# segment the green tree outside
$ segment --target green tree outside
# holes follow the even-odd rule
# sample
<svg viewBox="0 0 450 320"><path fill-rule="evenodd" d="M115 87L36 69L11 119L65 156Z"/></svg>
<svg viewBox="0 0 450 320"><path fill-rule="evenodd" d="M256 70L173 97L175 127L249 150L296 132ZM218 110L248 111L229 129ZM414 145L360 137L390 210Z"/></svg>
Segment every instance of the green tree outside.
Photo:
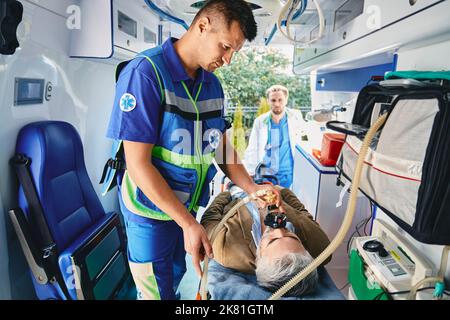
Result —
<svg viewBox="0 0 450 320"><path fill-rule="evenodd" d="M232 130L232 141L233 145L239 156L242 160L247 146L244 127L243 124L243 115L242 106L238 103L238 108L234 114Z"/></svg>
<svg viewBox="0 0 450 320"><path fill-rule="evenodd" d="M287 74L286 75L285 70L290 67L291 63L287 57L281 54L279 50L268 48L247 48L234 55L232 63L225 67L218 69L215 73L221 81L225 93L229 101L232 105L236 105L240 102L242 106L258 106L261 98L265 97L265 92L271 85L280 84L286 86L289 90L290 94L288 103L288 107L295 108L310 106L310 96L309 77Z"/></svg>
<svg viewBox="0 0 450 320"><path fill-rule="evenodd" d="M264 97L262 98L261 98L258 110L255 117L257 117L269 111L270 111L270 106L266 98Z"/></svg>
<svg viewBox="0 0 450 320"><path fill-rule="evenodd" d="M251 47L242 50L234 55L232 63L228 66L218 69L215 73L221 82L227 99L229 104L233 106L238 106L234 115L234 120L233 127L236 133L233 132L233 137L232 141L240 156L243 156L246 140L253 124L254 119L259 115L270 110L269 104L265 98L265 92L271 85L280 84L286 86L289 90L289 94L288 107L296 109L311 106L309 77L287 74L286 71L291 65L289 59L278 50L271 48ZM250 107L254 107L255 112L243 111L241 106Z"/></svg>

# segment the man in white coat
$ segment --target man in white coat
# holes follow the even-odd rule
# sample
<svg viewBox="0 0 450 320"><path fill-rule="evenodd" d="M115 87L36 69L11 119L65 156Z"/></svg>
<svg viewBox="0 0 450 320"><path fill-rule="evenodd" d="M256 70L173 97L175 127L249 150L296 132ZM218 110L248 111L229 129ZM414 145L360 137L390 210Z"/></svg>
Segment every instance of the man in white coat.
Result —
<svg viewBox="0 0 450 320"><path fill-rule="evenodd" d="M251 133L247 150L245 151L244 163L250 175L255 175L255 170L259 164L264 164L268 169L262 173L276 176L280 185L286 188L290 188L292 184L293 170L293 157L296 143L301 140L302 131L306 128L301 111L292 109L286 107L288 100L289 92L286 87L279 85L273 85L266 91L266 95L271 111L261 115L255 119Z"/></svg>

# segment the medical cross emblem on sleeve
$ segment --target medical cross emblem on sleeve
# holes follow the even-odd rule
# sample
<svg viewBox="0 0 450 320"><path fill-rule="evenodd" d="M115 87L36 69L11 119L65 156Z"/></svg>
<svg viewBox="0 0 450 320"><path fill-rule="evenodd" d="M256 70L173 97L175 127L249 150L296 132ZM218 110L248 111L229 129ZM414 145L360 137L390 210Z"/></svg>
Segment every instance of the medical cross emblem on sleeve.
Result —
<svg viewBox="0 0 450 320"><path fill-rule="evenodd" d="M129 112L133 110L136 106L137 102L136 103L136 99L132 94L126 93L121 97L120 102L120 109L125 112Z"/></svg>

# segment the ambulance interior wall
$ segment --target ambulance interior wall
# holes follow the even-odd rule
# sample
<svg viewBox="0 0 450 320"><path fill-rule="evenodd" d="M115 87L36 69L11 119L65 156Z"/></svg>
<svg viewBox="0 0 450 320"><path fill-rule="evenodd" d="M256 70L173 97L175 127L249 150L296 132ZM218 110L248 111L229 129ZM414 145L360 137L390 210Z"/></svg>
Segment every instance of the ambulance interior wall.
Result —
<svg viewBox="0 0 450 320"><path fill-rule="evenodd" d="M17 182L8 162L14 152L17 135L21 127L31 122L45 120L59 120L71 123L78 131L82 140L87 171L106 212L118 210L115 192L111 192L105 198L100 195L99 181L105 160L109 157L111 142L104 138L114 97L114 80L115 68L114 64L96 60L76 59L68 57L69 43L69 30L66 26L66 9L74 0L45 1L37 5L33 2L21 1L24 7L23 21L19 26L18 34L20 47L15 54L10 56L0 55L0 144L1 148L0 161L0 299L30 299L34 297L30 274L8 214L8 210L17 206ZM45 83L50 81L53 87L51 100L35 105L14 106L14 82L16 77L45 79Z"/></svg>

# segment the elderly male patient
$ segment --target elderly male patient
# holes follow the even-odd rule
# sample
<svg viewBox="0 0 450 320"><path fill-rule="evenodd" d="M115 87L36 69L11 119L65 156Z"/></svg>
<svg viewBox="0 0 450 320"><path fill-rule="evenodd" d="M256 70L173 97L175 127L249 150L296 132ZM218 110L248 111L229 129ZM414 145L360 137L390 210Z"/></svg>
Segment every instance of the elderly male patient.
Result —
<svg viewBox="0 0 450 320"><path fill-rule="evenodd" d="M286 227L274 229L264 225L264 219L267 212L266 208L258 209L258 205L252 202L240 207L236 214L229 218L224 227L217 236L213 244L214 259L223 266L245 273L256 274L258 284L272 292L278 289L303 269L328 246L330 242L328 237L308 212L291 190L279 188L282 201L281 206L284 210L288 221ZM228 192L221 192L214 200L202 217L201 222L210 236L222 218L239 200L247 195L240 189L235 186ZM300 296L313 292L319 280L316 269L286 294L290 296ZM323 264L327 263L332 259L329 257Z"/></svg>

